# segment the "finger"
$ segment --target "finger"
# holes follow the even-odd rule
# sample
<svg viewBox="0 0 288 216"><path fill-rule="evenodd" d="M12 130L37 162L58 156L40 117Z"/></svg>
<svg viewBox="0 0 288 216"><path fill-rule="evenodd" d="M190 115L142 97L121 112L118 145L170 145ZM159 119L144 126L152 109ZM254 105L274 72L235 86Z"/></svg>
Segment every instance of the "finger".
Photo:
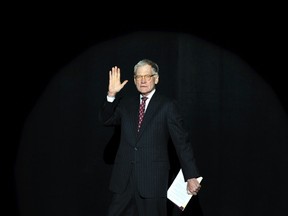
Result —
<svg viewBox="0 0 288 216"><path fill-rule="evenodd" d="M120 68L115 67L117 68L115 68L116 72L116 75L117 79L121 80L120 79Z"/></svg>
<svg viewBox="0 0 288 216"><path fill-rule="evenodd" d="M111 68L112 75L113 73L114 75L117 70L117 66L115 66Z"/></svg>
<svg viewBox="0 0 288 216"><path fill-rule="evenodd" d="M190 195L197 195L198 192L196 191L189 191L188 189L187 194Z"/></svg>
<svg viewBox="0 0 288 216"><path fill-rule="evenodd" d="M119 73L118 75L119 71L118 73L119 70L116 66L114 67L112 67L110 74L111 74L110 77L112 79L119 79Z"/></svg>

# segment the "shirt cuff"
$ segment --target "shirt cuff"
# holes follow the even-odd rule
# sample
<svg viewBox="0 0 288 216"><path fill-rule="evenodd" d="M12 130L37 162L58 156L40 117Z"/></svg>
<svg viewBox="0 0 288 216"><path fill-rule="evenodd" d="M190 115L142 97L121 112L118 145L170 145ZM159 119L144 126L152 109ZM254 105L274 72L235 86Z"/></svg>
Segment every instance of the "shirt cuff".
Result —
<svg viewBox="0 0 288 216"><path fill-rule="evenodd" d="M107 95L107 101L109 102L113 102L115 99L115 97L112 97Z"/></svg>

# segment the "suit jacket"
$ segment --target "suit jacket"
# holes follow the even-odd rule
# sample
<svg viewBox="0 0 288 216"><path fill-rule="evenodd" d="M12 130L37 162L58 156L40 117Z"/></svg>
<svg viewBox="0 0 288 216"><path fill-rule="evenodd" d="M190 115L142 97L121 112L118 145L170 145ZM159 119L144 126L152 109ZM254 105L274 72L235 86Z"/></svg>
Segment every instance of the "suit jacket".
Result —
<svg viewBox="0 0 288 216"><path fill-rule="evenodd" d="M171 138L177 154L184 176L186 180L190 178L199 176L194 157L192 147L187 134L183 127L183 120L175 102L167 97L161 95L156 91L150 101L147 109L139 132L137 132L139 101L139 94L134 97L124 98L114 101L113 103L105 101L100 112L100 119L105 126L121 125L121 135L119 147L116 156L109 187L113 192L120 193L124 191L128 183L132 168L134 168L137 187L142 197L165 197L167 194L170 164L168 150L168 143Z"/></svg>

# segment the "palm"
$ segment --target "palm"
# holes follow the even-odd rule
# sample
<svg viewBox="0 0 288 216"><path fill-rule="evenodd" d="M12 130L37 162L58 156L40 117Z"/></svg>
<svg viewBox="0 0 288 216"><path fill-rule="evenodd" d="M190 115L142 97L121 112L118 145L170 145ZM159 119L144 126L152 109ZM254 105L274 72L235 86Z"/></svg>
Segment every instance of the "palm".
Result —
<svg viewBox="0 0 288 216"><path fill-rule="evenodd" d="M128 81L129 80L126 80L121 83L120 68L116 67L112 67L111 71L109 71L109 92L115 94L119 92L124 86Z"/></svg>

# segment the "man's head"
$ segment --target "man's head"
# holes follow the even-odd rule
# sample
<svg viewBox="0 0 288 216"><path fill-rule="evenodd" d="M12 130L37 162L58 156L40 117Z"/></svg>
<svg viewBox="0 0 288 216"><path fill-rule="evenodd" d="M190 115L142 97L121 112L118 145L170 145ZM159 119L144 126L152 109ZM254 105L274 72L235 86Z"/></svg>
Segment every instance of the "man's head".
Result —
<svg viewBox="0 0 288 216"><path fill-rule="evenodd" d="M159 69L158 65L154 62L148 59L144 59L140 61L134 66L134 82L138 91L143 95L147 95L148 94L153 90L155 89L156 85L159 81Z"/></svg>

